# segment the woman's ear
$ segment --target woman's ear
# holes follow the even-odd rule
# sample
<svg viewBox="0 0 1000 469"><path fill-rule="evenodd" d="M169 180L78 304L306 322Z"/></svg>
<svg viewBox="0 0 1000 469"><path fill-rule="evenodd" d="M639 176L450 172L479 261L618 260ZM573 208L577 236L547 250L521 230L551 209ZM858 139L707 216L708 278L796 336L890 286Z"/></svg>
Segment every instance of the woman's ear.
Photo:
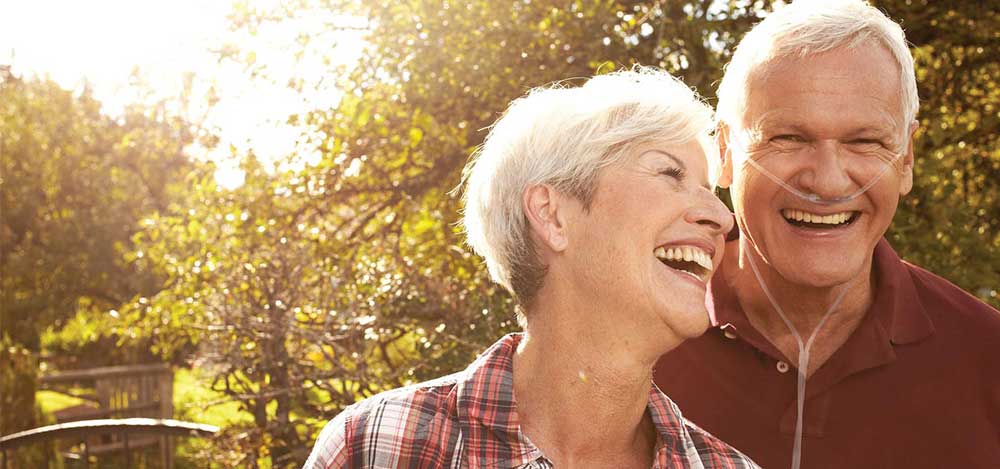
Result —
<svg viewBox="0 0 1000 469"><path fill-rule="evenodd" d="M566 231L567 214L565 212L568 207L564 196L549 185L545 184L530 185L524 192L522 200L523 210L528 220L532 237L537 247L545 247L548 251L561 252L568 246L568 239Z"/></svg>

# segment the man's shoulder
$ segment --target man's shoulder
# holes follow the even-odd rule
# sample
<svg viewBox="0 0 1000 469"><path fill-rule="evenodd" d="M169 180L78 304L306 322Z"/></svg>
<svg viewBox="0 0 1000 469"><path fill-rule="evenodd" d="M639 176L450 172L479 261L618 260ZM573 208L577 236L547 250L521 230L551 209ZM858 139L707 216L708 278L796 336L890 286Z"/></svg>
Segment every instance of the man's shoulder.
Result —
<svg viewBox="0 0 1000 469"><path fill-rule="evenodd" d="M902 260L908 272L922 304L935 323L942 321L953 323L961 329L977 330L987 334L1000 334L1000 312L961 288L947 280L921 267Z"/></svg>

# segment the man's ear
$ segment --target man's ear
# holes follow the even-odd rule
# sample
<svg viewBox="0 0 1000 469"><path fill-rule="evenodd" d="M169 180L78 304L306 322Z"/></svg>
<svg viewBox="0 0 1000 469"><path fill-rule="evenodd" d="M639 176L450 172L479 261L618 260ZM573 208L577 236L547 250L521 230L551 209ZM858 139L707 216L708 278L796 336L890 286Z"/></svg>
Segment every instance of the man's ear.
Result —
<svg viewBox="0 0 1000 469"><path fill-rule="evenodd" d="M906 151L902 158L901 178L900 182L899 195L907 195L912 189L913 185L914 146L914 135L919 125L918 120L913 120L910 124L906 141Z"/></svg>
<svg viewBox="0 0 1000 469"><path fill-rule="evenodd" d="M720 173L716 185L722 188L727 188L733 183L733 170L732 153L728 143L730 135L730 130L725 123L720 122L716 132L716 144L718 153Z"/></svg>
<svg viewBox="0 0 1000 469"><path fill-rule="evenodd" d="M530 185L524 192L522 199L522 207L528 221L534 242L539 243L539 247L543 246L552 251L561 252L568 246L568 238L566 234L566 207L564 196L547 184Z"/></svg>

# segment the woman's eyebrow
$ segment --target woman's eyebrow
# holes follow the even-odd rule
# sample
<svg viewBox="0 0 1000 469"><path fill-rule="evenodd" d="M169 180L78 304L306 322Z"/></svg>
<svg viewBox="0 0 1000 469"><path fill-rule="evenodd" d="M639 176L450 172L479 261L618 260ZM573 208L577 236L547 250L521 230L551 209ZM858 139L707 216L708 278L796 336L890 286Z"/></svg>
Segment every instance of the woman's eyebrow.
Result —
<svg viewBox="0 0 1000 469"><path fill-rule="evenodd" d="M652 152L664 155L668 157L672 160L683 170L687 170L685 163L680 159L674 155L666 151L660 150L655 150L649 150Z"/></svg>
<svg viewBox="0 0 1000 469"><path fill-rule="evenodd" d="M681 159L674 155L666 151L660 150L651 150L651 152L659 153L668 157L678 166L683 170L687 171L686 165ZM701 186L711 191L715 189L706 181L701 184Z"/></svg>

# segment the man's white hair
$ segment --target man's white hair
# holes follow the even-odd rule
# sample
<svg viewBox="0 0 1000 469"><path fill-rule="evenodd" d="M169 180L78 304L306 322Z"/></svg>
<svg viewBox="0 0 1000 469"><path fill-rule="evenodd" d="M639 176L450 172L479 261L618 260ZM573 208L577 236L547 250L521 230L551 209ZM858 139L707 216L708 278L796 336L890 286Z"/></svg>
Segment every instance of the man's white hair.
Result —
<svg viewBox="0 0 1000 469"><path fill-rule="evenodd" d="M740 42L726 70L717 92L718 97L717 120L733 127L738 127L745 110L749 87L755 80L767 74L768 67L787 57L799 58L811 56L845 46L849 48L875 43L884 46L895 59L899 67L903 124L904 130L915 119L919 105L914 69L914 62L901 27L876 8L862 0L799 0L775 11L751 29Z"/></svg>
<svg viewBox="0 0 1000 469"><path fill-rule="evenodd" d="M546 183L558 191L576 198L589 208L601 168L622 160L640 145L658 141L668 145L698 141L707 146L713 121L711 109L685 84L663 71L642 67L593 77L580 87L565 87L560 84L534 89L511 103L465 168L464 225L470 246L485 259L491 278L511 292L522 306L527 306L541 285L546 269L538 257L529 236L527 220L522 208L522 198L526 188Z"/></svg>

